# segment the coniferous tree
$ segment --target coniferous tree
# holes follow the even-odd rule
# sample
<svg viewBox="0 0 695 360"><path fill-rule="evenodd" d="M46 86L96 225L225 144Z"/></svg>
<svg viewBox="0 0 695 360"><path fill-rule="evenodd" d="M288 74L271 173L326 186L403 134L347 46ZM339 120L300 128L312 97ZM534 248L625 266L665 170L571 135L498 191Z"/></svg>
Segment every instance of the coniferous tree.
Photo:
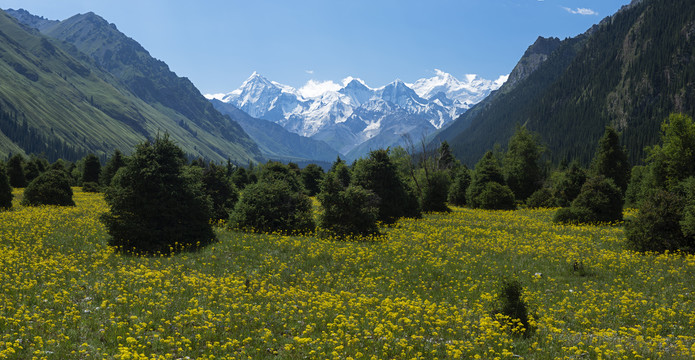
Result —
<svg viewBox="0 0 695 360"><path fill-rule="evenodd" d="M231 176L231 180L235 186L238 190L242 190L251 182L248 175L246 168L242 167L237 167L234 171Z"/></svg>
<svg viewBox="0 0 695 360"><path fill-rule="evenodd" d="M163 253L202 246L210 243L215 240L215 235L209 222L211 211L210 201L204 192L200 181L187 175L184 169L186 159L183 151L170 140L168 134L161 137L157 136L154 141L139 144L127 164L112 180L112 186L107 189L105 199L112 209L102 217L112 238L109 243L123 250L141 253Z"/></svg>
<svg viewBox="0 0 695 360"><path fill-rule="evenodd" d="M446 212L450 211L447 205L447 201L451 180L448 171L442 170L435 170L429 174L429 177L423 181L424 185L422 189L421 200L420 202L422 211L431 212Z"/></svg>
<svg viewBox="0 0 695 360"><path fill-rule="evenodd" d="M498 160L492 152L488 151L480 160L475 167L467 194L467 199L471 207L478 208L500 210L511 210L516 208L514 195L510 188L506 186L500 165Z"/></svg>
<svg viewBox="0 0 695 360"><path fill-rule="evenodd" d="M615 130L611 127L607 127L603 136L599 141L595 156L592 162L591 167L592 175L602 175L613 180L615 184L619 187L623 195L627 188L631 169L624 151L620 144L619 136Z"/></svg>
<svg viewBox="0 0 695 360"><path fill-rule="evenodd" d="M81 179L81 183L94 183L98 184L100 179L101 168L101 164L99 159L95 154L90 153L84 158L83 171Z"/></svg>
<svg viewBox="0 0 695 360"><path fill-rule="evenodd" d="M504 174L506 183L514 193L516 199L523 201L541 187L543 178L541 168L539 164L540 156L544 150L540 143L538 135L527 130L525 126L521 126L516 129L515 134L510 138L507 151L504 158Z"/></svg>
<svg viewBox="0 0 695 360"><path fill-rule="evenodd" d="M458 206L462 206L467 204L467 198L466 193L469 186L471 182L471 178L470 171L467 167L461 166L455 173L454 179L449 189L448 198L448 202L454 205Z"/></svg>
<svg viewBox="0 0 695 360"><path fill-rule="evenodd" d="M9 179L6 173L5 166L0 161L0 210L6 210L12 208L12 201L13 197L12 193L12 189L10 185Z"/></svg>
<svg viewBox="0 0 695 360"><path fill-rule="evenodd" d="M681 114L672 114L661 124L661 137L662 145L656 145L649 150L649 156L647 160L653 180L653 186L670 190L675 189L681 181L689 177L695 176L695 123L691 117Z"/></svg>
<svg viewBox="0 0 695 360"><path fill-rule="evenodd" d="M27 186L27 182L24 170L24 160L23 156L19 154L15 154L8 160L7 165L7 176L9 177L10 185L15 188L23 188Z"/></svg>
<svg viewBox="0 0 695 360"><path fill-rule="evenodd" d="M338 156L334 162L328 172L336 173L337 177L341 182L344 187L347 187L351 182L352 177L351 172L349 168L346 164L344 160L343 160Z"/></svg>
<svg viewBox="0 0 695 360"><path fill-rule="evenodd" d="M262 166L259 178L259 181L271 182L277 180L285 181L290 187L291 191L296 192L304 192L304 188L299 173L298 168L289 165L285 165L279 162L273 161L269 161Z"/></svg>
<svg viewBox="0 0 695 360"><path fill-rule="evenodd" d="M321 191L320 187L322 179L324 175L323 169L319 166L315 164L308 164L305 168L301 170L301 176L302 182L309 196L314 196Z"/></svg>
<svg viewBox="0 0 695 360"><path fill-rule="evenodd" d="M372 192L379 197L380 201L379 208L379 220L385 223L393 223L401 217L420 217L421 215L417 198L414 193L399 176L397 171L389 156L388 150L381 149L370 152L369 158L358 161L353 168L352 175L352 183Z"/></svg>
<svg viewBox="0 0 695 360"><path fill-rule="evenodd" d="M561 223L609 223L622 221L623 195L621 190L611 179L601 175L589 178L583 185L579 195L573 200L569 208L563 208L558 210L553 221Z"/></svg>
<svg viewBox="0 0 695 360"><path fill-rule="evenodd" d="M126 165L126 159L118 149L116 149L111 157L102 169L100 174L99 181L103 186L110 186L113 178L119 169Z"/></svg>
<svg viewBox="0 0 695 360"><path fill-rule="evenodd" d="M440 145L437 155L437 164L436 168L442 170L448 170L452 169L457 166L457 161L453 155L451 151L450 147L447 141L443 141Z"/></svg>
<svg viewBox="0 0 695 360"><path fill-rule="evenodd" d="M210 198L212 202L212 213L211 218L214 220L220 220L227 219L230 213L233 209L238 199L238 193L230 179L227 176L226 168L211 163L202 173L202 180L204 191Z"/></svg>
<svg viewBox="0 0 695 360"><path fill-rule="evenodd" d="M554 183L553 195L558 206L563 207L568 207L571 203L579 194L583 185L586 181L586 171L580 166L578 161L572 161L567 169L559 175L559 179L555 185Z"/></svg>

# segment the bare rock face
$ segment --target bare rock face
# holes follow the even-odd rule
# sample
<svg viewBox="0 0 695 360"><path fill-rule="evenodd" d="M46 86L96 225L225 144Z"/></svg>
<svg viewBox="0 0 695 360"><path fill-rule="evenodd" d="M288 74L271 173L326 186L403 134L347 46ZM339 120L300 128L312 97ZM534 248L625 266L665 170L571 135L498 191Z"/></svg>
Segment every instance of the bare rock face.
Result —
<svg viewBox="0 0 695 360"><path fill-rule="evenodd" d="M538 68L561 43L560 39L554 37L548 38L540 37L528 48L509 76L509 78L505 87L511 89L518 82L526 78Z"/></svg>

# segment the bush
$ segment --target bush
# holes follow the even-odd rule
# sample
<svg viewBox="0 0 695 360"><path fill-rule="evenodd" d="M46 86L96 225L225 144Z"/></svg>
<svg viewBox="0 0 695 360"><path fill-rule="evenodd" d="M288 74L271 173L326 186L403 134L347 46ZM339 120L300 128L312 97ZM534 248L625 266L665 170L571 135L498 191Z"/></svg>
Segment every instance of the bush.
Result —
<svg viewBox="0 0 695 360"><path fill-rule="evenodd" d="M685 195L685 206L683 216L681 223L682 231L685 236L690 237L695 237L695 177L690 177L680 184Z"/></svg>
<svg viewBox="0 0 695 360"><path fill-rule="evenodd" d="M70 206L74 206L75 204L72 198L73 194L67 174L63 171L59 170L50 170L40 175L29 184L25 189L22 204L29 206L49 205Z"/></svg>
<svg viewBox="0 0 695 360"><path fill-rule="evenodd" d="M530 208L551 208L556 206L556 200L553 196L552 192L547 188L541 188L533 193L526 201L526 206Z"/></svg>
<svg viewBox="0 0 695 360"><path fill-rule="evenodd" d="M211 243L216 239L210 223L211 207L209 199L204 193L200 179L185 171L186 158L182 150L171 141L166 133L152 142L148 141L137 146L135 152L126 165L117 172L105 194L105 199L112 210L101 217L112 237L108 243L123 251L148 254L165 253L196 248Z"/></svg>
<svg viewBox="0 0 695 360"><path fill-rule="evenodd" d="M502 286L497 298L497 308L493 310L493 314L501 314L508 317L511 321L512 331L515 334L522 334L527 335L533 330L530 326L529 322L527 306L522 297L523 293L523 286L517 281L503 281ZM524 329L515 330L518 324L522 325Z"/></svg>
<svg viewBox="0 0 695 360"><path fill-rule="evenodd" d="M379 230L377 224L378 208L379 200L377 196L359 186L351 185L344 189L338 174L330 172L326 176L321 187L322 191L318 195L318 199L321 203L323 210L319 217L319 225L321 229L339 237L348 236L368 236L378 234Z"/></svg>
<svg viewBox="0 0 695 360"><path fill-rule="evenodd" d="M683 216L684 206L683 198L675 194L662 189L658 189L649 193L642 203L636 218L626 224L625 231L628 246L637 251L655 251L660 252L668 250L693 250L692 237L685 237L682 231L680 222Z"/></svg>
<svg viewBox="0 0 695 360"><path fill-rule="evenodd" d="M513 193L509 187L495 182L490 182L485 184L481 193L476 198L476 203L478 208L492 210L515 210L516 208L515 198Z"/></svg>
<svg viewBox="0 0 695 360"><path fill-rule="evenodd" d="M421 206L422 211L431 212L446 212L450 211L446 203L448 195L450 183L451 183L449 176L446 171L439 170L430 174L429 179L424 182L425 185L422 191Z"/></svg>
<svg viewBox="0 0 695 360"><path fill-rule="evenodd" d="M100 187L98 183L94 182L84 182L82 185L82 191L85 192L91 192L93 193L100 192Z"/></svg>
<svg viewBox="0 0 695 360"><path fill-rule="evenodd" d="M305 192L298 170L282 163L273 161L268 161L266 164L262 165L259 178L259 181L265 181L269 182L280 181L284 181L289 185L292 192Z"/></svg>
<svg viewBox="0 0 695 360"><path fill-rule="evenodd" d="M583 186L580 193L570 206L569 210L558 211L553 221L561 223L608 223L622 221L622 214L623 200L622 191L615 184L612 180L601 175L590 178Z"/></svg>
<svg viewBox="0 0 695 360"><path fill-rule="evenodd" d="M309 196L314 196L321 191L320 187L324 174L323 169L319 166L315 164L308 164L305 168L301 170L301 176L302 182Z"/></svg>
<svg viewBox="0 0 695 360"><path fill-rule="evenodd" d="M6 175L6 171L4 166L0 161L0 210L6 210L12 208L12 201L13 197L12 193L12 189L10 185L8 176Z"/></svg>
<svg viewBox="0 0 695 360"><path fill-rule="evenodd" d="M312 214L312 207L310 199L301 191L294 190L285 180L264 180L254 184L247 185L230 216L229 226L234 229L263 233L272 233L277 232L287 234L312 232L315 227Z"/></svg>
<svg viewBox="0 0 695 360"><path fill-rule="evenodd" d="M585 170L581 168L578 162L573 161L567 170L561 173L557 182L554 186L554 192L553 197L555 198L557 206L568 207L581 191L581 189L587 178Z"/></svg>
<svg viewBox="0 0 695 360"><path fill-rule="evenodd" d="M471 177L469 169L464 166L457 171L452 184L449 189L448 198L448 202L454 205L458 206L462 206L467 204L467 198L466 193L469 186L471 182Z"/></svg>
<svg viewBox="0 0 695 360"><path fill-rule="evenodd" d="M112 180L118 170L126 165L126 159L117 148L112 156L101 170L99 180L100 184L106 187L111 185Z"/></svg>

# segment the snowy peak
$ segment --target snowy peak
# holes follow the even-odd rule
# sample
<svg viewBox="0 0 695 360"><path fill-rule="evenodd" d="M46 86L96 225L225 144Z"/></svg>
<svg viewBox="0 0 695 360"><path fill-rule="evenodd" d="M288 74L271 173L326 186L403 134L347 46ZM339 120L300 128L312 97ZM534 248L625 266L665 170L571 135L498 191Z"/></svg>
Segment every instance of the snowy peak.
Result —
<svg viewBox="0 0 695 360"><path fill-rule="evenodd" d="M444 126L500 86L502 82L483 79L475 75L468 75L462 80L440 70L435 70L435 77L419 80L410 85L398 79L380 88L372 88L360 79L351 77L343 79L341 84L330 81L311 80L298 89L272 81L255 72L237 89L227 94L205 95L210 99L217 99L233 105L254 117L272 121L292 132L326 142L341 153L359 157L373 146L384 147L401 144L405 135L416 139L426 134L430 134Z"/></svg>

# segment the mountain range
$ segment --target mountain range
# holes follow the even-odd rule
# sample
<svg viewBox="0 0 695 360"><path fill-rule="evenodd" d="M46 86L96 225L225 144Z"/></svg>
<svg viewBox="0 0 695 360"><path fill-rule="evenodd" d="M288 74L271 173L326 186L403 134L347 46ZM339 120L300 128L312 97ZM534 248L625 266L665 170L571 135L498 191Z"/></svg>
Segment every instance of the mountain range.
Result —
<svg viewBox="0 0 695 360"><path fill-rule="evenodd" d="M371 88L360 79L349 77L340 85L332 83L311 83L300 90L270 80L255 72L237 89L225 94L206 94L220 112L232 114L225 109L230 105L247 113L252 117L273 122L293 133L326 143L334 150L351 160L367 154L370 150L404 144L406 138L416 141L439 130L500 86L506 79L505 75L494 81L482 79L474 75L468 75L463 82L440 70L436 70L436 75L410 84L397 80L383 87Z"/></svg>
<svg viewBox="0 0 695 360"><path fill-rule="evenodd" d="M646 157L645 147L656 144L659 138L661 122L672 112L681 112L691 116L695 115L695 2L688 0L636 0L578 36L562 40L539 38L526 52L503 86L455 120L450 126L436 134L438 140L447 140L456 156L470 166L497 143L503 145L507 143L517 125L525 125L528 129L538 133L542 142L546 145L548 159L556 163L576 159L587 165L593 156L596 145L606 126L612 126L618 130L631 162L637 164Z"/></svg>
<svg viewBox="0 0 695 360"><path fill-rule="evenodd" d="M136 42L118 31L117 27L92 13L80 14L63 21L46 20L22 10L0 12L0 74L3 80L0 84L0 129L3 138L0 147L0 156L15 153L43 153L51 160L62 158L75 161L90 151L106 158L115 148L128 152L139 142L165 132L182 147L189 156L221 161L229 159L238 163L262 161L262 155L257 145L235 121L215 110L188 79L179 77L163 62L155 59Z"/></svg>

